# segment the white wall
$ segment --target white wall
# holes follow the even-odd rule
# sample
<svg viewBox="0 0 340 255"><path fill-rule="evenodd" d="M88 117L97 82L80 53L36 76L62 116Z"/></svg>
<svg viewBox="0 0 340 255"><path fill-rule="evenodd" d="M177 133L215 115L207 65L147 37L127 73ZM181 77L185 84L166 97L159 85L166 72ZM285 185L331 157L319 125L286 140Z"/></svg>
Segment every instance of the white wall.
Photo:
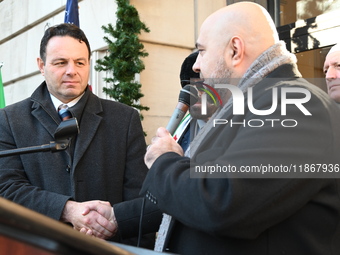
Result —
<svg viewBox="0 0 340 255"><path fill-rule="evenodd" d="M39 51L40 41L46 28L63 22L66 0L5 0L0 3L0 62L4 62L2 69L6 105L8 105L28 97L43 80L43 78L39 73L36 63L36 59L39 55ZM80 27L86 34L90 43L92 51L96 51L105 48L106 44L103 39L104 33L100 26L110 23L115 24L115 19L116 5L114 0L79 0L79 11Z"/></svg>

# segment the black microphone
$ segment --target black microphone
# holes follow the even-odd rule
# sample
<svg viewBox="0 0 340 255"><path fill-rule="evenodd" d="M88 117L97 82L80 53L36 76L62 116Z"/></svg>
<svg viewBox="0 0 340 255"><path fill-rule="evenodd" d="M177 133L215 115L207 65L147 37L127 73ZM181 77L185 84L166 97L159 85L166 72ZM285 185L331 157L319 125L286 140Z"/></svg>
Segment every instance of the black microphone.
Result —
<svg viewBox="0 0 340 255"><path fill-rule="evenodd" d="M198 96L198 92L196 87L189 85L185 85L181 90L179 96L178 103L170 119L166 128L172 136L175 131L179 125L181 121L191 105L193 105L197 102L199 98Z"/></svg>

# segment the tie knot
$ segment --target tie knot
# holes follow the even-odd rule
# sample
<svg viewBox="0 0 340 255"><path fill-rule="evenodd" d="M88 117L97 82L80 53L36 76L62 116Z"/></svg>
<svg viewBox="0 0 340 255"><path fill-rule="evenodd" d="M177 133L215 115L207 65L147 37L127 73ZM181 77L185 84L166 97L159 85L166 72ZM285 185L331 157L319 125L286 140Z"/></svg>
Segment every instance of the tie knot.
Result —
<svg viewBox="0 0 340 255"><path fill-rule="evenodd" d="M58 107L58 111L59 115L62 120L63 121L64 121L71 118L72 116L69 110L68 111L68 106L64 104L63 104Z"/></svg>

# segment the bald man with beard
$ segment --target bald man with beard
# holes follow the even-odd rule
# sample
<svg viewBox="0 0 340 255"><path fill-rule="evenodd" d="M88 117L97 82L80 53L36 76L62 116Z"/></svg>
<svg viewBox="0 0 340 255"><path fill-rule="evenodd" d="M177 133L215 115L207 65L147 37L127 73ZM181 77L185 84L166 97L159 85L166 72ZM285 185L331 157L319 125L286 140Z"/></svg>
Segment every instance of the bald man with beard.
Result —
<svg viewBox="0 0 340 255"><path fill-rule="evenodd" d="M163 222L158 236L165 235L157 249L186 255L191 254L273 255L279 254L334 255L340 252L340 218L339 173L333 176L318 174L311 170L317 163L326 165L326 171L337 168L340 148L338 108L326 93L302 78L297 68L295 56L287 51L284 43L279 40L275 26L267 11L259 5L248 2L240 2L221 9L209 16L202 25L196 44L199 53L193 68L211 87L221 83L234 86L243 93L245 105L243 114L234 114L233 105L235 100L228 92L223 95L224 105L212 117L191 143L189 153L184 154L181 148L163 127L159 128L145 156L146 165L150 168L141 191L172 219L168 225ZM264 169L263 165L272 169L289 169L293 171L268 174L264 172L248 174L241 171L245 169ZM255 109L263 112L272 108L274 100L278 102L275 110L263 115L254 114ZM215 166L224 167L225 171L218 174L205 170ZM282 125L282 120L294 120L296 125ZM225 120L224 125L216 125L216 120ZM246 105L250 97L254 110ZM293 101L301 104L288 103L282 95ZM252 125L255 121L264 125ZM277 99L272 95L276 89Z"/></svg>

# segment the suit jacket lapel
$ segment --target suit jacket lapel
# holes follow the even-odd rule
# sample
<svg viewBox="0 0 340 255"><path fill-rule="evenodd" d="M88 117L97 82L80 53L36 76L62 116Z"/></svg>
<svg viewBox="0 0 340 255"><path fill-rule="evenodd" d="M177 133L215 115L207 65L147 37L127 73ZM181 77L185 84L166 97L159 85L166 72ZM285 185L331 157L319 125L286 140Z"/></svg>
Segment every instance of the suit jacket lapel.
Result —
<svg viewBox="0 0 340 255"><path fill-rule="evenodd" d="M87 90L85 94L86 98L81 98L85 100L83 108L80 114L79 120L79 124L80 132L78 135L76 142L74 154L73 163L74 169L80 160L83 156L85 152L88 148L91 142L94 138L97 132L99 125L102 121L102 117L97 114L103 111L100 99Z"/></svg>
<svg viewBox="0 0 340 255"><path fill-rule="evenodd" d="M44 81L35 91L31 96L31 100L33 101L31 114L37 119L38 119L41 124L50 134L54 139L54 134L56 129L61 121L58 114L54 108L54 107L47 89ZM42 108L43 110L40 109Z"/></svg>
<svg viewBox="0 0 340 255"><path fill-rule="evenodd" d="M38 107L32 110L32 115L36 117L44 128L50 133L51 137L55 138L54 137L55 132L58 126L58 124L57 120L53 121L51 121L51 119L46 112L39 110L38 111L39 105Z"/></svg>

